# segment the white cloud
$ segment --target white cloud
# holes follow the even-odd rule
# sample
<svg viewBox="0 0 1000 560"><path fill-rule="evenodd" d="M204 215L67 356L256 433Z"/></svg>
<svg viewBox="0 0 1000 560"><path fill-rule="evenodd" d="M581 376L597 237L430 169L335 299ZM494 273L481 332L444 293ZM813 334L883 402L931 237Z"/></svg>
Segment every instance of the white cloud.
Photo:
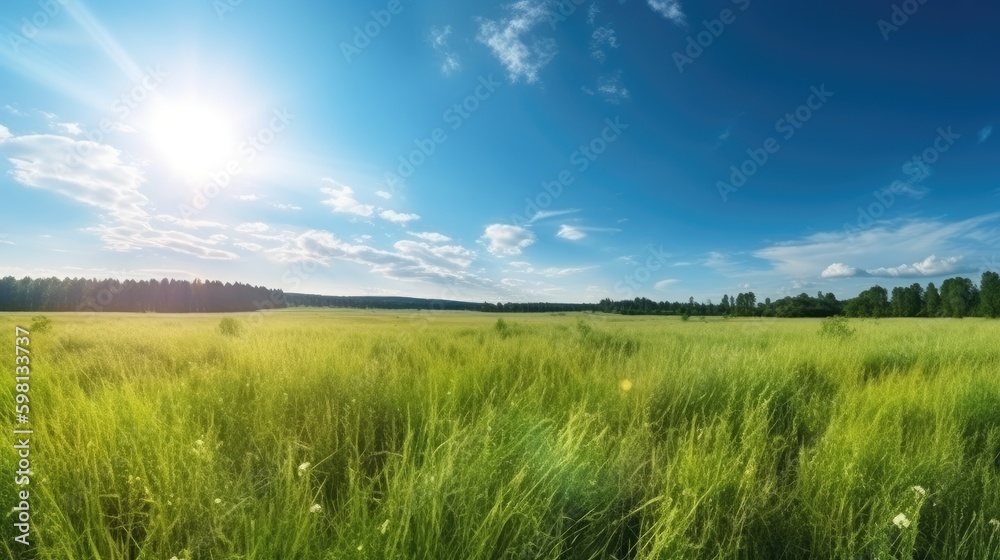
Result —
<svg viewBox="0 0 1000 560"><path fill-rule="evenodd" d="M448 39L452 33L452 29L449 24L443 28L432 27L430 34L430 41L435 50L442 55L443 59L441 66L441 72L447 76L461 68L460 60L457 54L448 48Z"/></svg>
<svg viewBox="0 0 1000 560"><path fill-rule="evenodd" d="M840 263L833 263L826 268L820 275L821 278L846 278L855 276L858 272L856 268ZM798 289L797 285L792 287Z"/></svg>
<svg viewBox="0 0 1000 560"><path fill-rule="evenodd" d="M574 241L582 239L586 237L586 233L573 226L562 224L557 234L558 237Z"/></svg>
<svg viewBox="0 0 1000 560"><path fill-rule="evenodd" d="M533 232L522 227L503 224L493 224L486 227L482 239L488 243L488 251L492 254L500 256L521 254L522 250L534 243L536 238Z"/></svg>
<svg viewBox="0 0 1000 560"><path fill-rule="evenodd" d="M943 260L922 265L928 255L949 254L970 256L985 254L1000 245L1000 232L995 225L1000 218L1000 212L948 223L938 219L914 219L879 222L863 230L854 229L853 224L848 224L846 230L816 233L798 240L774 244L754 252L752 256L770 262L772 268L766 272L779 274L787 278L814 278L833 263L850 263L851 267L880 275L889 275L893 269L883 267L885 262L909 262L921 264L894 268L899 272L912 272L952 266Z"/></svg>
<svg viewBox="0 0 1000 560"><path fill-rule="evenodd" d="M330 197L320 203L331 207L335 213L343 213L355 215L363 217L370 217L374 212L374 206L360 203L354 197L354 191L348 186L340 184L333 180L325 177L323 181L333 184L336 187L325 187L319 190Z"/></svg>
<svg viewBox="0 0 1000 560"><path fill-rule="evenodd" d="M71 122L67 122L65 123L50 123L50 127L61 133L77 136L83 134L83 129L79 123Z"/></svg>
<svg viewBox="0 0 1000 560"><path fill-rule="evenodd" d="M262 222L252 222L248 223L244 223L234 228L236 231L244 233L261 233L270 230L270 227L266 224Z"/></svg>
<svg viewBox="0 0 1000 560"><path fill-rule="evenodd" d="M393 195L389 192L380 190L375 192L376 195L384 199L391 199Z"/></svg>
<svg viewBox="0 0 1000 560"><path fill-rule="evenodd" d="M373 236L366 234L362 234L360 235L356 235L352 236L352 240L353 240L357 243L362 244L373 239Z"/></svg>
<svg viewBox="0 0 1000 560"><path fill-rule="evenodd" d="M9 129L2 125L0 125L0 142L12 137L12 135L9 130Z"/></svg>
<svg viewBox="0 0 1000 560"><path fill-rule="evenodd" d="M314 262L326 265L333 258L369 266L372 272L391 279L408 280L417 280L482 287L492 287L491 282L474 274L469 268L475 256L473 252L463 247L454 245L434 246L411 240L402 240L395 243L392 251L379 249L361 244L353 245L342 241L330 232L322 230L310 230L289 240L281 247L267 251L273 259L283 262Z"/></svg>
<svg viewBox="0 0 1000 560"><path fill-rule="evenodd" d="M935 255L931 255L922 261L908 265L904 264L896 267L887 268L883 267L867 270L868 275L880 277L911 277L934 276L953 273L959 270L963 257L949 257L942 259L937 259Z"/></svg>
<svg viewBox="0 0 1000 560"><path fill-rule="evenodd" d="M521 261L512 261L508 263L508 265L514 268L531 268L532 266L529 262Z"/></svg>
<svg viewBox="0 0 1000 560"><path fill-rule="evenodd" d="M588 8L588 15L587 20L588 24L593 25L595 24L597 15L600 13L600 8L597 3L598 2L593 2Z"/></svg>
<svg viewBox="0 0 1000 560"><path fill-rule="evenodd" d="M237 195L236 198L243 201L255 201L260 200L263 198L256 194L250 194L246 195Z"/></svg>
<svg viewBox="0 0 1000 560"><path fill-rule="evenodd" d="M672 21L676 24L681 25L686 24L686 19L679 0L647 0L650 7L663 17Z"/></svg>
<svg viewBox="0 0 1000 560"><path fill-rule="evenodd" d="M410 235L433 243L442 243L446 242L451 241L451 238L442 234L434 232L406 232Z"/></svg>
<svg viewBox="0 0 1000 560"><path fill-rule="evenodd" d="M992 134L994 126L990 125L983 128L979 131L978 138L979 143L985 142Z"/></svg>
<svg viewBox="0 0 1000 560"><path fill-rule="evenodd" d="M659 281L654 284L654 288L658 291L667 291L669 287L675 285L681 281L678 279L665 279Z"/></svg>
<svg viewBox="0 0 1000 560"><path fill-rule="evenodd" d="M541 210L536 213L530 218L529 223L533 223L537 221L553 217L574 213L579 212L579 209L568 209L566 210Z"/></svg>
<svg viewBox="0 0 1000 560"><path fill-rule="evenodd" d="M263 250L262 246L255 243L243 242L234 243L234 246L253 252L259 252Z"/></svg>
<svg viewBox="0 0 1000 560"><path fill-rule="evenodd" d="M563 277L577 274L591 270L596 268L596 266L591 266L587 267L565 268L556 268L552 267L539 271L539 274L548 277Z"/></svg>
<svg viewBox="0 0 1000 560"><path fill-rule="evenodd" d="M192 220L183 218L179 218L169 215L157 215L155 219L164 223L168 223L182 227L192 229L200 229L204 228L209 229L227 229L226 225L221 223L201 220Z"/></svg>
<svg viewBox="0 0 1000 560"><path fill-rule="evenodd" d="M606 62L608 49L617 49L619 44L615 30L609 25L597 27L591 34L590 51L592 58L601 63Z"/></svg>
<svg viewBox="0 0 1000 560"><path fill-rule="evenodd" d="M273 207L280 210L291 210L295 211L302 210L302 207L296 205L284 203L276 202L272 202L271 205Z"/></svg>
<svg viewBox="0 0 1000 560"><path fill-rule="evenodd" d="M533 0L519 0L505 7L511 14L501 21L481 20L478 41L488 46L495 56L506 69L510 80L515 83L523 79L526 83L532 83L538 80L538 73L558 54L554 39L529 39L525 37L531 29L544 20L550 12L546 3Z"/></svg>
<svg viewBox="0 0 1000 560"><path fill-rule="evenodd" d="M562 224L557 234L558 237L574 241L582 239L586 237L588 232L618 232L622 230L615 228L593 227L574 226Z"/></svg>
<svg viewBox="0 0 1000 560"><path fill-rule="evenodd" d="M410 213L401 213L391 210L384 210L378 215L383 219L395 223L404 225L412 221L421 219L419 215Z"/></svg>
<svg viewBox="0 0 1000 560"><path fill-rule="evenodd" d="M628 99L630 95L629 91L623 84L621 77L623 73L619 70L613 74L603 76L598 79L597 93L601 95L607 103L618 104Z"/></svg>

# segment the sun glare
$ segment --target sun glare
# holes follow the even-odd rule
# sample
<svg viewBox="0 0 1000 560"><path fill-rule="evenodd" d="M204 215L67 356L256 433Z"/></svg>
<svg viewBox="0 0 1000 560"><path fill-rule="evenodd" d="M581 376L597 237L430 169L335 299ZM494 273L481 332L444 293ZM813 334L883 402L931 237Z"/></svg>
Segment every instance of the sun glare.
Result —
<svg viewBox="0 0 1000 560"><path fill-rule="evenodd" d="M151 141L165 164L174 172L189 180L202 180L210 173L225 167L227 157L231 156L236 146L237 132L232 118L219 106L200 99L184 99L180 100L161 100L154 109L149 120L147 132Z"/></svg>

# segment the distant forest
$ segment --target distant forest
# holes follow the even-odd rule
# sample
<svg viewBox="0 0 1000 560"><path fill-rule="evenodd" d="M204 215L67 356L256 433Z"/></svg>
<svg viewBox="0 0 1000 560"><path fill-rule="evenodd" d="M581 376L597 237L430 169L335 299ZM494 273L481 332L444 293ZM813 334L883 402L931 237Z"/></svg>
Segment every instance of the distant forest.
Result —
<svg viewBox="0 0 1000 560"><path fill-rule="evenodd" d="M850 299L840 301L831 293L819 292L815 297L805 293L774 300L758 301L754 292L724 295L720 302L656 302L644 297L618 301L606 298L597 303L482 303L385 296L330 296L290 293L247 284L194 280L115 280L0 277L0 311L48 312L69 311L94 312L236 312L291 307L326 307L388 309L463 310L491 312L567 312L584 311L636 315L797 317L827 317L841 315L853 317L1000 317L1000 274L985 271L978 286L969 278L957 277L945 280L939 289L933 282L924 287L917 283L889 291L877 285Z"/></svg>

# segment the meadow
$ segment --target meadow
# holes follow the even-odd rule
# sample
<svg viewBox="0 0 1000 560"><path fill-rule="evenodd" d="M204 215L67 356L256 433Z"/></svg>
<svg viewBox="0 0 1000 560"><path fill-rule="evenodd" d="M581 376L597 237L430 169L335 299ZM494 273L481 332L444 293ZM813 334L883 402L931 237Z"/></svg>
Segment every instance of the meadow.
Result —
<svg viewBox="0 0 1000 560"><path fill-rule="evenodd" d="M597 314L511 314L289 309L265 315L51 314L49 330L31 333L32 553L15 545L10 514L0 528L0 556L49 559L498 559L763 559L1000 558L1000 322L980 319L855 319L823 335L822 321L616 316ZM0 507L7 513L15 502L16 451L6 444L0 453ZM13 426L13 379L0 387L1 428L9 439ZM0 330L13 338L15 324L28 327L32 313L0 316Z"/></svg>

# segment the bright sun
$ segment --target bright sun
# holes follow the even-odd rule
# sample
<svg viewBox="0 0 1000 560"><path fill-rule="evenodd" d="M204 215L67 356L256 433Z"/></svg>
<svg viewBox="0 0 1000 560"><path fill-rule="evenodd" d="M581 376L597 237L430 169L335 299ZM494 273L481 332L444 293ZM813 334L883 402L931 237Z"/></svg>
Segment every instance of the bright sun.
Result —
<svg viewBox="0 0 1000 560"><path fill-rule="evenodd" d="M231 156L236 147L237 132L232 118L221 107L197 98L175 100L159 100L151 114L147 130L152 143L171 170L187 179L195 181L205 179L212 172L225 168L227 158Z"/></svg>

